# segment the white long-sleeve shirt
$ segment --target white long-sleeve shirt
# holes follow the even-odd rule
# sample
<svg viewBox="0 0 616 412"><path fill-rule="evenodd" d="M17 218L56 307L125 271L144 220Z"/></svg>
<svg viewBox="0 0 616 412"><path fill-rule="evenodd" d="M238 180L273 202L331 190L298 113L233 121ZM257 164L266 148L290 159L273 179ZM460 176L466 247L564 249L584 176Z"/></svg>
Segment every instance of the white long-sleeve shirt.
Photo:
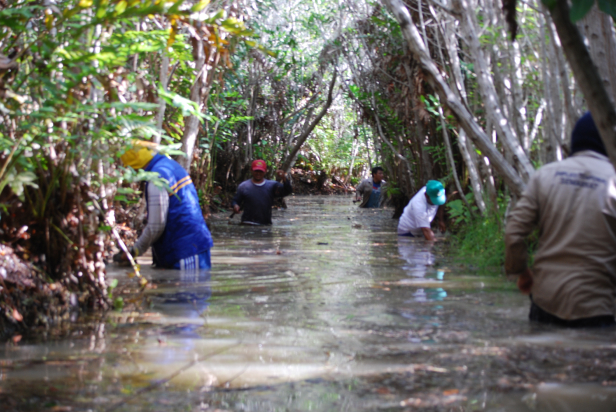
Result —
<svg viewBox="0 0 616 412"><path fill-rule="evenodd" d="M148 219L147 223L141 235L136 242L133 247L137 255L143 255L149 248L163 233L166 225L169 206L169 196L167 192L164 188L160 188L151 183L147 183L147 197Z"/></svg>

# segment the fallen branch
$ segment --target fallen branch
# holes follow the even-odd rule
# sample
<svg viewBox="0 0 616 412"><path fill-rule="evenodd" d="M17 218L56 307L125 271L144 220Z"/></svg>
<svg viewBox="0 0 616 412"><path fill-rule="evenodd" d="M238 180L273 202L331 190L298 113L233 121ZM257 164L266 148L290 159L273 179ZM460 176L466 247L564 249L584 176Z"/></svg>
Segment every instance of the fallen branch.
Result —
<svg viewBox="0 0 616 412"><path fill-rule="evenodd" d="M196 358L176 371L166 378L157 382L153 383L146 387L141 389L134 394L127 398L122 400L118 401L104 411L107 412L111 412L115 410L119 407L137 398L146 393L167 383L180 374L201 362L226 351L243 343L243 341L241 341L235 345L233 345L207 355L204 359L200 360Z"/></svg>

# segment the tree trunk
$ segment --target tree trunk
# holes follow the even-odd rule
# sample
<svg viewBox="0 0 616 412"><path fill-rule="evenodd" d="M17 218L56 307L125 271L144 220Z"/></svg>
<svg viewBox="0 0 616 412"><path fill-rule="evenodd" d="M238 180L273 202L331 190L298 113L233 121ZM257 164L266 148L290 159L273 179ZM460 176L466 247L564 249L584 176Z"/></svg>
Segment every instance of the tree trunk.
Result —
<svg viewBox="0 0 616 412"><path fill-rule="evenodd" d="M486 206L483 197L483 186L478 169L479 165L470 153L474 153L474 148L471 143L467 143L466 134L462 128L458 132L458 145L468 171L475 201L482 215L486 212ZM449 60L449 68L459 96L466 105L466 92L458 54L456 33L452 23L446 22L443 26L443 36ZM432 16L437 19L435 11Z"/></svg>
<svg viewBox="0 0 616 412"><path fill-rule="evenodd" d="M348 173L344 181L345 186L347 185L352 174L353 169L356 155L357 154L358 140L358 131L356 127L356 132L353 141L351 153L351 160Z"/></svg>
<svg viewBox="0 0 616 412"><path fill-rule="evenodd" d="M544 128L543 133L544 141L549 143L540 146L541 162L543 164L555 161L562 160L561 152L555 150L554 140L559 128L556 121L558 109L556 108L560 106L560 98L558 95L554 96L553 93L559 89L556 87L552 87L553 80L552 75L553 71L547 65L555 63L548 52L545 42L541 41L541 67L542 81L544 89L544 93L546 104L546 121L547 127ZM546 38L545 26L542 18L539 15L539 22L541 38Z"/></svg>
<svg viewBox="0 0 616 412"><path fill-rule="evenodd" d="M504 144L513 157L522 178L525 182L529 179L534 169L510 126L508 119L504 116L494 86L487 63L482 51L480 42L475 29L476 25L465 0L452 0L453 9L460 14L460 27L462 34L465 39L474 62L477 82L485 107L487 115L491 117L498 133L499 138Z"/></svg>
<svg viewBox="0 0 616 412"><path fill-rule="evenodd" d="M199 31L198 35L191 38L193 45L193 55L195 62L195 67L196 77L194 83L191 88L190 99L200 107L202 98L202 90L204 86L204 67L206 59L203 42L202 35ZM190 172L190 166L192 161L194 148L199 129L199 118L191 114L185 122L185 130L182 139L182 151L186 153L186 157L178 157L178 163L188 172Z"/></svg>
<svg viewBox="0 0 616 412"><path fill-rule="evenodd" d="M405 157L400 154L389 140L385 135L381 126L380 120L378 114L376 110L376 101L374 97L374 92L372 95L372 101L374 109L373 112L377 128L378 134L381 140L385 142L392 152L395 158L396 158L403 162L406 166L408 173L409 177L411 176L412 172L411 166L409 162Z"/></svg>
<svg viewBox="0 0 616 412"><path fill-rule="evenodd" d="M454 180L457 189L460 195L462 200L466 206L468 210L471 217L474 217L474 212L467 200L461 186L457 172L452 149L446 125L445 119L443 115L442 108L439 107L439 118L441 125L442 133L446 148L448 163L450 167Z"/></svg>
<svg viewBox="0 0 616 412"><path fill-rule="evenodd" d="M555 25L568 61L576 79L584 95L612 163L616 168L616 110L604 85L581 35L575 24L571 22L569 15L569 6L566 0L557 0L554 6L549 11Z"/></svg>
<svg viewBox="0 0 616 412"><path fill-rule="evenodd" d="M483 186L480 175L477 168L480 167L474 160L471 154L474 148L470 142L467 143L465 130L461 129L458 132L458 146L467 167L475 201L481 213L484 214L486 210L486 206L483 197ZM467 144L472 147L468 148L467 149Z"/></svg>
<svg viewBox="0 0 616 412"><path fill-rule="evenodd" d="M334 69L328 93L327 99L323 106L321 112L316 117L297 139L293 148L280 168L288 173L293 165L301 147L327 112L333 101L333 92L337 77L337 71Z"/></svg>
<svg viewBox="0 0 616 412"><path fill-rule="evenodd" d="M165 49L162 53L162 60L159 83L160 81L160 87L166 92L168 84L169 76L168 78L169 64L169 58L168 54ZM159 96L159 106L156 118L156 122L158 130L162 129L163 122L166 108L166 100ZM161 139L160 135L158 133L153 139L155 143L160 143Z"/></svg>
<svg viewBox="0 0 616 412"><path fill-rule="evenodd" d="M525 186L524 182L508 162L503 157L491 142L466 108L451 90L440 74L434 62L426 52L425 46L417 29L413 22L409 12L401 0L386 0L389 7L400 25L401 30L411 52L419 62L426 76L426 80L430 83L432 87L439 95L441 101L445 103L458 119L459 123L483 153L489 157L494 166L514 193L520 195L523 191Z"/></svg>
<svg viewBox="0 0 616 412"><path fill-rule="evenodd" d="M575 83L575 80L569 78L570 70L567 66L560 40L556 34L552 22L548 22L547 27L548 33L557 58L558 70L567 116L567 121L565 127L565 135L566 137L563 148L567 154L569 153L568 138L571 134L574 124L580 116L581 108L575 106L573 92L574 88L571 82ZM542 23L545 16L541 15L540 16Z"/></svg>
<svg viewBox="0 0 616 412"><path fill-rule="evenodd" d="M597 67L603 83L606 90L610 96L613 104L615 103L616 95L616 39L614 29L614 23L612 17L600 11L595 4L589 13L582 19L578 25L582 35L588 40L590 56Z"/></svg>

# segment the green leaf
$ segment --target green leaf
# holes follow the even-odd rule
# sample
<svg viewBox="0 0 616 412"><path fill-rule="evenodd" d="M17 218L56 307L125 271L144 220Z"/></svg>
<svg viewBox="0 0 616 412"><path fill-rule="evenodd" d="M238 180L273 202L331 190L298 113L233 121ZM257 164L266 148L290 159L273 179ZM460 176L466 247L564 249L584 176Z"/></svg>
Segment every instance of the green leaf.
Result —
<svg viewBox="0 0 616 412"><path fill-rule="evenodd" d="M116 4L115 9L115 10L118 15L123 13L126 10L127 6L128 5L126 0L123 0Z"/></svg>
<svg viewBox="0 0 616 412"><path fill-rule="evenodd" d="M114 300L113 305L114 309L118 311L120 311L122 310L124 306L124 302L122 297L118 297Z"/></svg>
<svg viewBox="0 0 616 412"><path fill-rule="evenodd" d="M591 9L594 4L594 0L572 0L572 6L570 12L570 17L572 22L576 22L583 18Z"/></svg>
<svg viewBox="0 0 616 412"><path fill-rule="evenodd" d="M190 100L183 97L176 93L166 91L162 89L158 90L160 96L164 99L170 104L178 108L182 111L183 116L193 115L201 119L204 115L201 112L198 104Z"/></svg>
<svg viewBox="0 0 616 412"><path fill-rule="evenodd" d="M616 0L598 0L598 5L600 10L609 15L616 21Z"/></svg>
<svg viewBox="0 0 616 412"><path fill-rule="evenodd" d="M184 0L175 0L175 2L172 7L169 8L168 13L170 14L174 14L179 12L180 5L181 6L184 2Z"/></svg>
<svg viewBox="0 0 616 412"><path fill-rule="evenodd" d="M210 2L210 0L201 0L191 8L191 12L198 12L204 9Z"/></svg>
<svg viewBox="0 0 616 412"><path fill-rule="evenodd" d="M239 34L245 31L244 24L240 21L233 17L230 17L225 20L221 22L221 26L227 31L234 34ZM251 32L247 33L251 35Z"/></svg>

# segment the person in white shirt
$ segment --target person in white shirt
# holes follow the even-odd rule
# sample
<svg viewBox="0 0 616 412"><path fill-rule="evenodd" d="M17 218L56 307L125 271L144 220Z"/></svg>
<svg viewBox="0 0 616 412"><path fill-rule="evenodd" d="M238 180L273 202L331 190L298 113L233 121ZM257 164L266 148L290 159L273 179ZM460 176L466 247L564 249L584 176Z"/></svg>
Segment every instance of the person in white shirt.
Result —
<svg viewBox="0 0 616 412"><path fill-rule="evenodd" d="M444 217L444 208L440 207L446 202L445 190L440 182L433 180L427 182L426 186L422 187L405 208L399 220L398 231L398 235L402 236L419 237L423 237L429 241L435 241L435 237L434 233L431 229L431 223L438 213L440 231L445 233L446 227Z"/></svg>

